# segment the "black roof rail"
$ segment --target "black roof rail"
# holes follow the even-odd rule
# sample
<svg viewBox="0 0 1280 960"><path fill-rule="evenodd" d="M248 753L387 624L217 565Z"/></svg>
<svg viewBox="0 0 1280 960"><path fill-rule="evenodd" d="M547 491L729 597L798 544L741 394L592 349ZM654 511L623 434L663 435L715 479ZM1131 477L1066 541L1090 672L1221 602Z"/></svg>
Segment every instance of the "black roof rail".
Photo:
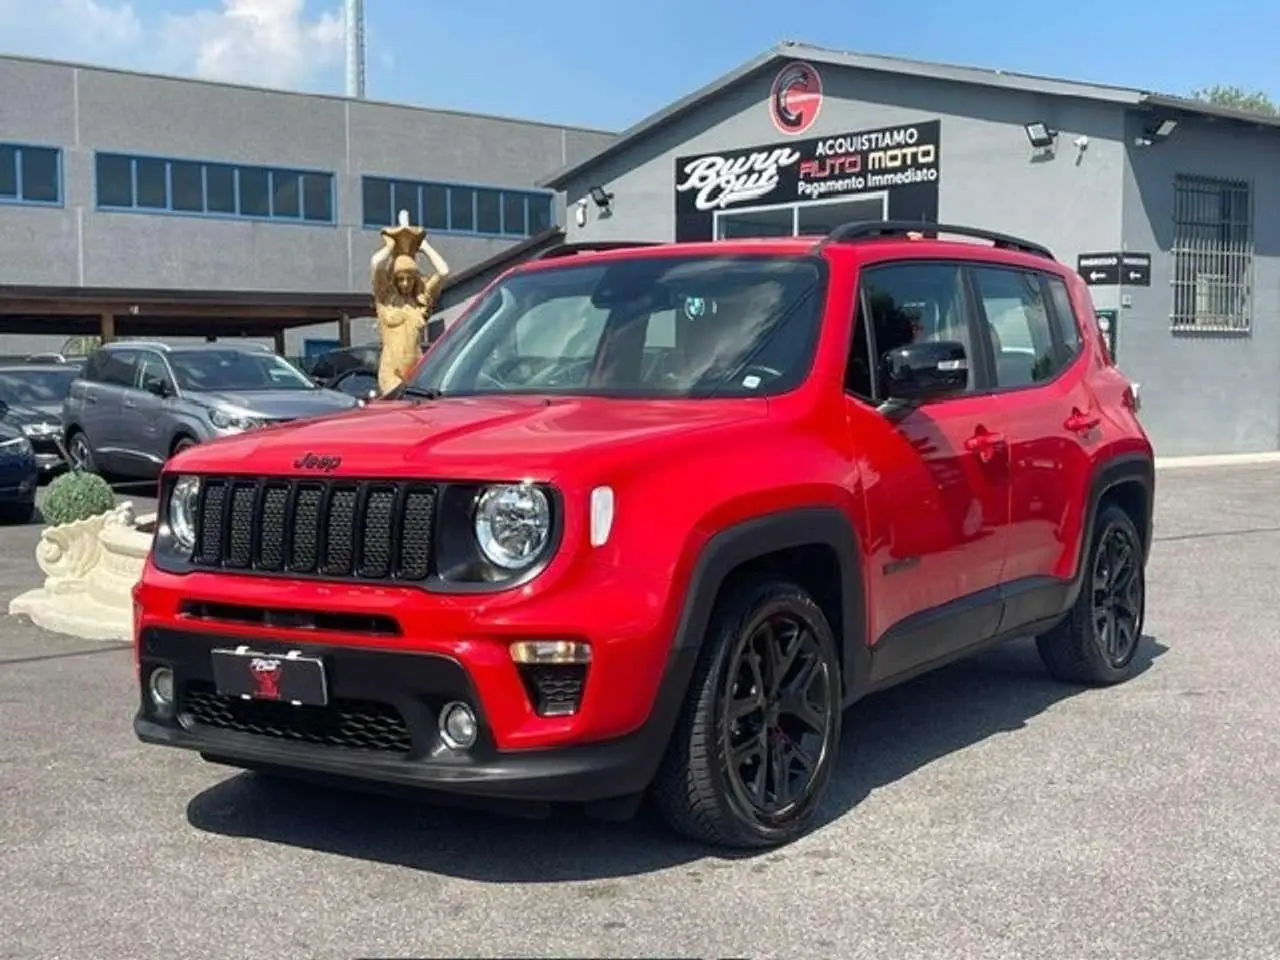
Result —
<svg viewBox="0 0 1280 960"><path fill-rule="evenodd" d="M545 260L569 256L584 252L605 251L659 245L658 241L600 241L596 242L565 243L554 245L530 259L537 260Z"/></svg>
<svg viewBox="0 0 1280 960"><path fill-rule="evenodd" d="M863 221L846 223L837 227L815 246L814 253L831 243L842 243L878 237L899 236L915 233L934 238L943 233L989 241L997 248L1012 250L1055 259L1051 251L1045 246L1012 236L979 228L922 221L887 220L883 221Z"/></svg>

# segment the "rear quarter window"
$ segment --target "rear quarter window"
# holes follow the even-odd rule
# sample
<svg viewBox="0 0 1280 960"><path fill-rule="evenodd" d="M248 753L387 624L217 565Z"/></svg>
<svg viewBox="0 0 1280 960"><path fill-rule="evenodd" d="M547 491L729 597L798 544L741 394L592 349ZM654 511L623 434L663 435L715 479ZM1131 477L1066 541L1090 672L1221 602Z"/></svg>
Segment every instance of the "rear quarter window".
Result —
<svg viewBox="0 0 1280 960"><path fill-rule="evenodd" d="M1053 307L1051 319L1058 337L1065 349L1065 358L1068 362L1080 354L1082 345L1078 319L1075 314L1067 286L1061 278L1050 276L1046 278Z"/></svg>

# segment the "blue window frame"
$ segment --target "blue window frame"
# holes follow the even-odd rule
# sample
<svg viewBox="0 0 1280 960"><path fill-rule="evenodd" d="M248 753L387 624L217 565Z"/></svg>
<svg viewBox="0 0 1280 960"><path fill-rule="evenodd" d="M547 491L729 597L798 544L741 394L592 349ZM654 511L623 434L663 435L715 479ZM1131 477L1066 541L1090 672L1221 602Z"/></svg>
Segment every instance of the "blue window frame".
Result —
<svg viewBox="0 0 1280 960"><path fill-rule="evenodd" d="M412 222L434 232L519 239L536 235L555 226L555 196L551 192L470 184L417 181L383 177L366 176L362 180L362 225L369 230L396 224L400 210L408 210Z"/></svg>
<svg viewBox="0 0 1280 960"><path fill-rule="evenodd" d="M95 154L96 201L98 209L107 210L329 225L336 224L335 179L333 173L278 167L266 167L188 159L174 159L101 152Z"/></svg>
<svg viewBox="0 0 1280 960"><path fill-rule="evenodd" d="M0 203L26 204L44 206L61 206L63 201L62 180L62 151L55 147L6 143L0 143Z"/></svg>

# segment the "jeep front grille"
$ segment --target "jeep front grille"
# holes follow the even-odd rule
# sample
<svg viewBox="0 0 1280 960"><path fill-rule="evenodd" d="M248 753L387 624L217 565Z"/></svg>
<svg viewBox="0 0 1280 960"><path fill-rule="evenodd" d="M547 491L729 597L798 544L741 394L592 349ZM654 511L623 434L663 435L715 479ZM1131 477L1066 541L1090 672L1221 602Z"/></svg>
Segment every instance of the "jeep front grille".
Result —
<svg viewBox="0 0 1280 960"><path fill-rule="evenodd" d="M432 573L432 539L437 493L436 486L413 482L208 478L202 484L197 537L192 561L198 566L248 573L283 574L292 576L383 581L424 581Z"/></svg>

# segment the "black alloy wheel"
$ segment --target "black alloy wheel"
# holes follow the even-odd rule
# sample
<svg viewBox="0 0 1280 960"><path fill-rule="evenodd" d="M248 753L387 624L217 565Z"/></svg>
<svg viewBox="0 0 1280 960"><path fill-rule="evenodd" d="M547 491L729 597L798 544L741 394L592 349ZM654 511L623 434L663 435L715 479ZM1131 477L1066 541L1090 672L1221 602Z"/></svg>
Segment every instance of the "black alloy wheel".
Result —
<svg viewBox="0 0 1280 960"><path fill-rule="evenodd" d="M785 578L751 576L729 587L711 619L680 717L654 783L653 798L673 829L701 843L743 849L776 847L796 839L812 825L830 783L841 735L843 695L839 649L824 611L801 586Z"/></svg>
<svg viewBox="0 0 1280 960"><path fill-rule="evenodd" d="M778 824L811 796L831 746L832 713L840 708L832 699L831 669L812 628L800 618L783 609L767 616L740 639L731 656L724 694L724 718L721 748L726 759L727 782L735 800L763 823Z"/></svg>
<svg viewBox="0 0 1280 960"><path fill-rule="evenodd" d="M68 442L67 452L72 469L77 472L91 473L96 472L96 466L94 456L84 433L76 431Z"/></svg>
<svg viewBox="0 0 1280 960"><path fill-rule="evenodd" d="M1112 524L1105 531L1096 552L1092 572L1092 619L1095 639L1108 664L1115 670L1123 670L1135 655L1142 629L1145 587L1141 548L1130 528L1120 524Z"/></svg>

